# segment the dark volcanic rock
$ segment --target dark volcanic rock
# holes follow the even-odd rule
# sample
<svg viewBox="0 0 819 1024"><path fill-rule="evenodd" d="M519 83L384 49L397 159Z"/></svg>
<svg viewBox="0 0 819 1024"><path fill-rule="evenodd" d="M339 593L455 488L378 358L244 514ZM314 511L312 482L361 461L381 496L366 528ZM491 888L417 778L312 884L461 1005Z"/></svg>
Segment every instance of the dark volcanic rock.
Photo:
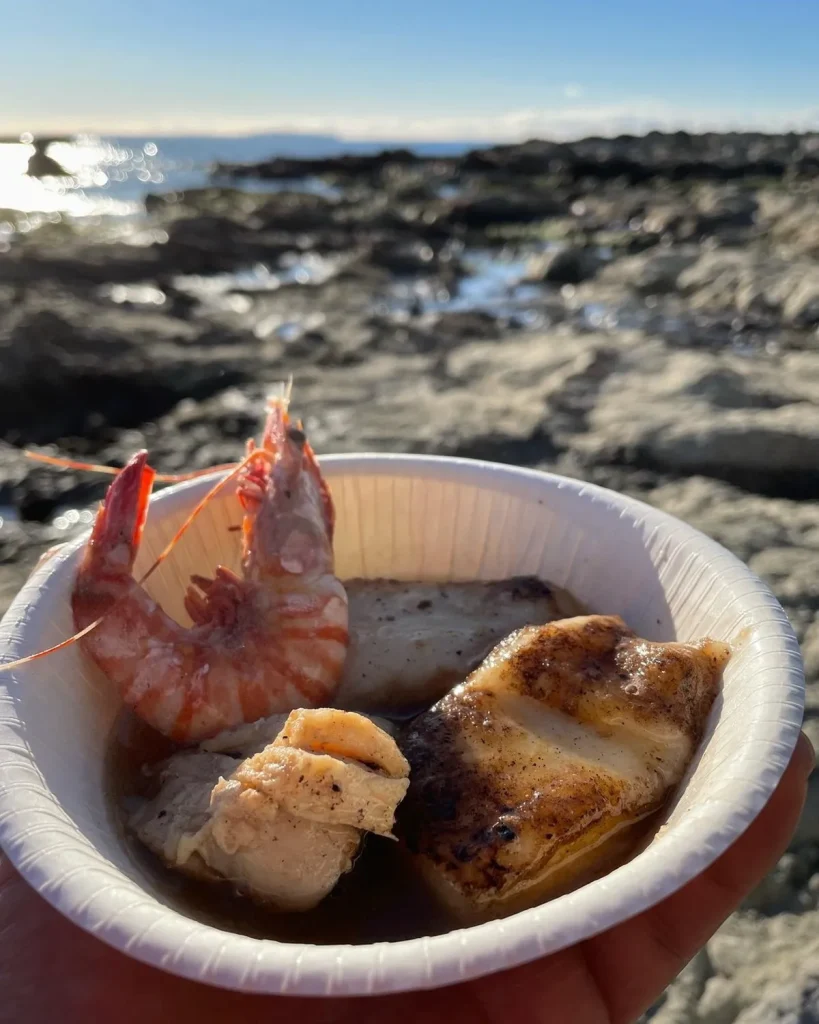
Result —
<svg viewBox="0 0 819 1024"><path fill-rule="evenodd" d="M169 225L167 242L163 247L166 259L181 273L196 274L215 273L232 270L255 261L266 260L274 262L288 250L288 246L277 240L267 239L248 225L223 217L201 215L197 217L178 220Z"/></svg>
<svg viewBox="0 0 819 1024"><path fill-rule="evenodd" d="M393 168L424 164L459 175L481 175L495 181L548 176L565 183L604 182L620 181L632 187L663 179L667 181L726 182L765 178L780 179L787 177L797 179L815 177L819 167L816 134L771 136L755 133L701 134L652 132L642 137L623 135L613 139L589 138L568 144L537 140L476 150L451 160L423 159L407 151L388 151L378 154L301 160L282 158L249 165L220 165L218 174L231 177L252 177L294 180L311 175L327 176L374 181Z"/></svg>
<svg viewBox="0 0 819 1024"><path fill-rule="evenodd" d="M59 314L45 309L18 308L8 317L0 339L0 436L16 443L47 443L68 435L98 435L103 428L136 426L174 406L183 396L204 397L259 372L260 343L254 339L242 345L225 333L208 341L203 331L198 341L193 328L174 325L160 316L116 310L109 313L75 304Z"/></svg>
<svg viewBox="0 0 819 1024"><path fill-rule="evenodd" d="M169 269L171 263L165 259L168 255L162 246L141 247L119 243L91 243L76 240L45 246L34 244L16 248L0 258L0 282L14 283L25 288L44 281L57 281L81 288L85 288L114 283L131 283L148 279Z"/></svg>
<svg viewBox="0 0 819 1024"><path fill-rule="evenodd" d="M450 223L476 229L482 229L495 224L526 223L564 215L569 211L566 203L549 195L533 192L527 193L490 195L456 202L452 207L446 218Z"/></svg>
<svg viewBox="0 0 819 1024"><path fill-rule="evenodd" d="M329 175L353 178L369 178L378 177L384 168L392 164L409 165L419 162L419 158L407 149L385 151L369 155L345 155L334 157L306 159L295 159L280 157L254 164L218 164L214 170L214 177L251 177L276 180L296 180L310 176L324 176Z"/></svg>
<svg viewBox="0 0 819 1024"><path fill-rule="evenodd" d="M263 228L277 231L294 232L308 232L327 227L331 220L336 204L321 196L294 192L282 192L269 197L266 202L255 211L255 219Z"/></svg>
<svg viewBox="0 0 819 1024"><path fill-rule="evenodd" d="M556 284L578 284L593 277L604 262L593 247L571 247L547 253L533 261L527 276L531 281L543 281Z"/></svg>
<svg viewBox="0 0 819 1024"><path fill-rule="evenodd" d="M572 182L621 180L632 187L659 178L675 181L691 180L723 182L751 178L781 178L787 175L811 175L816 156L814 145L815 135L768 136L752 133L690 135L684 132L669 134L653 132L643 137L623 136L613 139L590 138L566 145L537 141L519 145L501 146L471 154L464 161L469 170L499 170L520 175L551 174Z"/></svg>

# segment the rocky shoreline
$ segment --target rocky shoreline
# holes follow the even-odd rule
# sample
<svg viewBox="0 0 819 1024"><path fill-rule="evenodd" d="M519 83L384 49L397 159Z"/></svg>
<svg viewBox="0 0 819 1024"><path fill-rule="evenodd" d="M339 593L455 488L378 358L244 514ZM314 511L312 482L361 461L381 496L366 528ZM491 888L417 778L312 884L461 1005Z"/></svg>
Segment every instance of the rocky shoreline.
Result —
<svg viewBox="0 0 819 1024"><path fill-rule="evenodd" d="M143 444L160 470L179 471L233 459L259 424L262 396L271 383L293 373L300 412L319 452L366 450L438 452L552 468L626 491L680 516L719 540L768 580L790 615L803 646L809 678L807 732L819 743L819 195L819 136L677 135L529 144L476 151L457 158L422 159L408 152L215 168L212 188L148 197L144 230L127 241L51 224L13 238L0 259L0 603L7 604L44 547L81 528L105 481L33 465L17 449L28 444L116 465ZM650 1017L659 1024L722 1024L819 1019L819 988L808 968L819 953L819 783L792 848L766 883L685 971Z"/></svg>

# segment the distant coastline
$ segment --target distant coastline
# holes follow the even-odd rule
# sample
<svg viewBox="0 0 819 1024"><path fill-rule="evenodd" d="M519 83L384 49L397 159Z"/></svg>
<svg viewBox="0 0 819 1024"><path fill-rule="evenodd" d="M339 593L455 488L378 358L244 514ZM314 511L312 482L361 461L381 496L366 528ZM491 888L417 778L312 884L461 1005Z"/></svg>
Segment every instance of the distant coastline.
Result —
<svg viewBox="0 0 819 1024"><path fill-rule="evenodd" d="M332 157L344 154L371 154L392 150L407 150L421 156L457 156L469 151L499 146L518 146L534 140L572 146L599 141L604 143L655 137L678 138L682 136L691 138L762 139L819 137L819 129L794 132L740 130L720 131L655 130L631 133L615 132L603 134L579 135L575 138L552 138L547 134L512 140L487 137L445 140L410 140L388 137L371 140L361 140L332 134L291 132L190 134L89 132L59 133L4 133L0 127L0 146L39 141L74 144L90 139L139 148L151 142L160 146L171 156L182 151L186 157L197 152L207 159L219 161L232 158L237 149L242 149L250 160L279 156L290 158Z"/></svg>
<svg viewBox="0 0 819 1024"><path fill-rule="evenodd" d="M330 157L345 153L366 154L395 149L407 149L425 156L445 156L458 155L471 149L494 145L496 141L489 139L476 139L445 141L408 141L391 139L367 140L350 140L334 135L299 133L216 134L179 134L167 135L160 133L130 134L87 133L62 133L0 134L0 144L10 145L33 142L35 138L50 143L65 143L72 144L85 139L97 139L116 144L140 147L151 141L171 153L182 149L187 154L196 152L207 153L209 159L229 159L238 147L253 155L247 159L260 159L273 155L292 157Z"/></svg>
<svg viewBox="0 0 819 1024"><path fill-rule="evenodd" d="M163 136L159 135L6 137L0 148L0 208L30 216L29 229L45 217L68 217L75 220L91 217L139 218L144 213L146 196L160 192L179 193L220 184L251 191L291 189L298 178L302 188L326 195L335 187L334 176L348 177L352 165L423 161L451 163L458 175L491 170L499 160L521 172L603 180L622 177L633 185L650 179L727 181L752 178L779 179L785 174L814 175L819 167L819 134L705 133L696 136L686 132L662 133L658 131L641 136L591 137L575 142L533 140L517 144L454 140L446 142L354 141L330 134L268 133L242 136L206 135ZM42 177L28 174L35 141L54 163L41 160ZM48 178L53 166L65 168L65 178Z"/></svg>

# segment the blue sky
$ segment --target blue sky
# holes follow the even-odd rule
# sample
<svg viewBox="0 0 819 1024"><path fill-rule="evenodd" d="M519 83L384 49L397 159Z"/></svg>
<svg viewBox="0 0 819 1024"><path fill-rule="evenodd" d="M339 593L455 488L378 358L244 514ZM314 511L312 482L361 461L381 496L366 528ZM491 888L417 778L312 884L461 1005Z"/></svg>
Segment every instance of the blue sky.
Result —
<svg viewBox="0 0 819 1024"><path fill-rule="evenodd" d="M22 0L0 0L0 132L57 130L235 132L293 129L337 132L352 138L511 138L546 132L557 136L650 127L819 126L819 1L810 0L688 0L680 4L654 0L577 0L550 4L547 0L409 0L318 0L210 2L206 0Z"/></svg>

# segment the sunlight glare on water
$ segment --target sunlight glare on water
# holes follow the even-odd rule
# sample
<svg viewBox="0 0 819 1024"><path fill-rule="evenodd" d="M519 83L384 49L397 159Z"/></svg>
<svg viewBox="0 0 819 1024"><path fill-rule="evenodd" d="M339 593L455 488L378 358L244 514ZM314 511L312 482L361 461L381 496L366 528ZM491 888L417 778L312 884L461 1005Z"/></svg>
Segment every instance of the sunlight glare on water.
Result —
<svg viewBox="0 0 819 1024"><path fill-rule="evenodd" d="M139 212L140 203L112 197L105 192L110 182L120 180L137 169L137 165L144 163L145 157L101 140L89 137L70 142L54 142L47 148L47 156L57 161L68 174L64 177L31 178L26 172L29 160L35 151L33 145L22 143L0 143L0 208L24 213L65 214L74 217L101 215L123 216ZM162 181L149 167L143 167L148 173L148 180Z"/></svg>
<svg viewBox="0 0 819 1024"><path fill-rule="evenodd" d="M48 221L71 220L74 227L84 223L124 231L123 238L137 244L138 222L145 214L144 197L153 192L180 193L214 184L231 187L232 181L211 177L216 150L200 140L170 137L156 141L134 137L112 139L84 136L48 144L45 155L62 167L66 176L37 178L27 174L28 163L35 151L31 135L23 135L19 142L0 142L0 214L0 224L10 224L22 235ZM306 191L332 199L340 197L341 191L315 177L296 181L245 180L242 185L244 192ZM222 155L242 161L252 154L242 139L222 141ZM0 237L0 251L4 251L8 243Z"/></svg>

